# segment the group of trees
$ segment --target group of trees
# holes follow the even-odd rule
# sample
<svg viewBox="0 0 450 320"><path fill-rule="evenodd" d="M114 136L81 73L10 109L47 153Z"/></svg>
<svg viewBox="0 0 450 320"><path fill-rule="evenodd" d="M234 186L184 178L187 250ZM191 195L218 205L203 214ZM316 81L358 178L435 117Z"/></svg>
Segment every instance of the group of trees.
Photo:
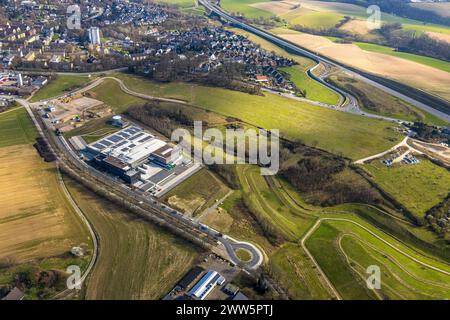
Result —
<svg viewBox="0 0 450 320"><path fill-rule="evenodd" d="M381 202L381 197L377 191L362 177L351 169L343 158L298 144L292 144L283 148L281 155L281 175L286 179L313 204L327 206L350 202L357 202L375 204ZM292 159L299 159L293 162Z"/></svg>
<svg viewBox="0 0 450 320"><path fill-rule="evenodd" d="M443 60L450 61L450 44L446 42L437 40L425 34L421 34L411 31L403 31L400 23L395 23L391 24L385 24L377 31L384 39L384 43L379 43L395 48L399 51L408 52L432 57Z"/></svg>
<svg viewBox="0 0 450 320"><path fill-rule="evenodd" d="M409 126L412 131L416 132L418 138L419 138L425 141L435 142L439 142L439 140L443 138L440 131L437 127L428 125L424 123L420 122L415 122L410 126Z"/></svg>
<svg viewBox="0 0 450 320"><path fill-rule="evenodd" d="M169 109L164 108L163 102L154 101L145 104L144 106L131 106L126 112L127 115L149 126L167 137L171 136L172 132L181 126L193 126L194 120L182 112L182 107Z"/></svg>
<svg viewBox="0 0 450 320"><path fill-rule="evenodd" d="M447 25L450 25L450 19L439 15L433 12L414 7L410 5L411 1L409 0L330 0L336 2L344 2L362 6L367 7L371 5L376 5L380 7L381 11L387 13L395 15L402 17L421 21L431 23Z"/></svg>
<svg viewBox="0 0 450 320"><path fill-rule="evenodd" d="M426 219L431 227L436 233L449 242L450 242L450 193L445 200L432 208L428 211L426 215Z"/></svg>

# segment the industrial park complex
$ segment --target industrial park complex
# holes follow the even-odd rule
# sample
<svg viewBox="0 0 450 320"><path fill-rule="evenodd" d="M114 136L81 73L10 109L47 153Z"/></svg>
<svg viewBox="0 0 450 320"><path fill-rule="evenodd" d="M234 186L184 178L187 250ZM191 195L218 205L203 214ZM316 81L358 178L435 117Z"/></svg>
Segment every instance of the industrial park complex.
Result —
<svg viewBox="0 0 450 320"><path fill-rule="evenodd" d="M123 129L107 136L87 146L82 152L92 165L100 169L116 176L120 178L130 185L145 192L150 192L155 195L160 194L170 186L174 186L193 173L197 171L200 167L184 156L180 147L165 142L159 139L137 126L131 125Z"/></svg>

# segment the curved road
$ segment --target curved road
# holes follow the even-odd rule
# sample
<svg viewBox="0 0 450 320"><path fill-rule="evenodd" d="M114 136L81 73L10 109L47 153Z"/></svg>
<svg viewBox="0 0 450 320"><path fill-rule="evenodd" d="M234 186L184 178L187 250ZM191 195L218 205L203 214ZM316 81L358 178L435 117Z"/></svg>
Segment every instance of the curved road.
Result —
<svg viewBox="0 0 450 320"><path fill-rule="evenodd" d="M387 93L403 100L427 112L436 116L445 121L450 122L450 115L435 109L426 104L418 101L392 89L372 80L329 59L317 55L287 41L281 39L263 30L256 28L233 17L218 7L208 2L208 0L198 0L203 6L220 17L230 22L243 29L251 32L259 36L276 44L285 49L288 49L300 55L305 56L317 62L322 62L323 64L333 66L345 71L363 81ZM349 95L345 93L340 89L338 89L322 80L317 80L320 82L325 84L330 88L345 96ZM313 76L310 72L309 74Z"/></svg>

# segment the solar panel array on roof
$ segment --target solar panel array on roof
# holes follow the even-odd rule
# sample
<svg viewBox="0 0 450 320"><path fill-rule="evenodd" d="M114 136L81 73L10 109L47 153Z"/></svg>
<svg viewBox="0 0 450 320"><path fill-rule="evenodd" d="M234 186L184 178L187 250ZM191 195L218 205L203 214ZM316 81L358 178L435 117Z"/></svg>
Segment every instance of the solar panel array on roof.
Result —
<svg viewBox="0 0 450 320"><path fill-rule="evenodd" d="M142 132L130 138L129 140L135 140L144 135L144 133Z"/></svg>
<svg viewBox="0 0 450 320"><path fill-rule="evenodd" d="M119 143L116 145L116 148L120 147L127 143L127 141L123 141Z"/></svg>
<svg viewBox="0 0 450 320"><path fill-rule="evenodd" d="M142 131L142 129L134 127L130 127L130 128L125 129L127 130L123 130L131 134L134 134L140 131Z"/></svg>
<svg viewBox="0 0 450 320"><path fill-rule="evenodd" d="M124 132L118 132L117 134L127 139L128 137L129 139L130 135Z"/></svg>
<svg viewBox="0 0 450 320"><path fill-rule="evenodd" d="M108 147L112 145L113 143L109 141L104 139L105 140L101 140L99 143L104 145Z"/></svg>
<svg viewBox="0 0 450 320"><path fill-rule="evenodd" d="M152 136L148 136L138 141L138 143L143 143L153 138Z"/></svg>
<svg viewBox="0 0 450 320"><path fill-rule="evenodd" d="M92 146L95 148L101 150L105 148L105 146L99 143L97 143Z"/></svg>
<svg viewBox="0 0 450 320"><path fill-rule="evenodd" d="M132 148L136 147L136 145L135 144L131 144L127 147Z"/></svg>
<svg viewBox="0 0 450 320"><path fill-rule="evenodd" d="M115 135L108 138L108 140L115 142L113 143L118 143L120 141L124 139L124 138L118 135Z"/></svg>

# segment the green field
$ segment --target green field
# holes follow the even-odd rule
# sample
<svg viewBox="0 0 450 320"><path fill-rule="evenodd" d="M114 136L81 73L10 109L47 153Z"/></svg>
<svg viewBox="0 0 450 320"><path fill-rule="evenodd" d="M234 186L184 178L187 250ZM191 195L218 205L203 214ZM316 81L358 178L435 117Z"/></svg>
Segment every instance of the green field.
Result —
<svg viewBox="0 0 450 320"><path fill-rule="evenodd" d="M228 193L229 189L224 185L222 181L213 174L207 170L203 169L195 174L187 180L183 182L163 197L163 200L173 207L183 211L194 216L199 214L214 204L216 200L223 198Z"/></svg>
<svg viewBox="0 0 450 320"><path fill-rule="evenodd" d="M281 68L281 70L287 72L290 76L290 80L300 89L306 91L306 98L315 101L317 101L332 105L336 105L339 101L339 96L335 93L311 78L307 75L301 66L291 66L293 67ZM322 86L324 88L318 88Z"/></svg>
<svg viewBox="0 0 450 320"><path fill-rule="evenodd" d="M56 76L56 77L34 94L30 101L35 102L52 98L57 96L62 95L82 87L93 79L86 76L58 75Z"/></svg>
<svg viewBox="0 0 450 320"><path fill-rule="evenodd" d="M193 265L201 252L201 250L153 226L150 222L142 220L135 215L109 201L98 196L68 178L67 183L70 192L78 204L90 221L98 234L100 242L100 252L98 260L86 285L85 294L85 299L161 299Z"/></svg>
<svg viewBox="0 0 450 320"><path fill-rule="evenodd" d="M169 97L188 101L195 106L219 113L225 116L231 116L253 125L269 129L273 128L280 129L281 136L295 140L301 140L308 144L317 144L317 146L333 153L340 153L352 159L357 159L386 150L400 140L401 135L392 130L392 124L384 121L375 120L316 106L271 94L259 96L218 88L201 86L193 84L179 83L162 84L123 74L115 75L124 80L127 86L134 91L165 97ZM109 99L119 99L121 94L110 94Z"/></svg>
<svg viewBox="0 0 450 320"><path fill-rule="evenodd" d="M290 23L290 25L301 25L307 27L320 29L321 28L331 28L338 24L344 17L343 15L332 12L322 12L301 8L292 11L286 14L279 16L284 19Z"/></svg>
<svg viewBox="0 0 450 320"><path fill-rule="evenodd" d="M21 144L29 144L34 142L37 137L37 132L31 120L28 115L27 111L23 108L17 108L0 114L0 147L3 147Z"/></svg>
<svg viewBox="0 0 450 320"><path fill-rule="evenodd" d="M442 168L423 158L420 158L420 163L415 165L395 165L389 168L376 160L369 164L363 167L370 172L375 182L412 212L417 217L423 219L426 211L443 200L447 196L450 191L450 174L446 169Z"/></svg>
<svg viewBox="0 0 450 320"><path fill-rule="evenodd" d="M252 7L249 5L262 2L261 0L221 0L221 7L227 11L227 12L243 14L246 18L257 18L261 17L265 18L269 18L273 16L273 14L267 11Z"/></svg>
<svg viewBox="0 0 450 320"><path fill-rule="evenodd" d="M121 91L119 84L114 80L110 79L106 79L102 84L89 91L91 97L102 101L113 109L116 114L124 113L129 107L139 105L144 105L147 101L143 99L129 95Z"/></svg>
<svg viewBox="0 0 450 320"><path fill-rule="evenodd" d="M275 279L277 281L283 284L283 288L288 292L289 296L302 300L317 299L323 300L332 298L332 297L326 288L321 282L318 272L306 255L301 246L293 243L288 243L281 247L276 253L271 256L270 265L271 274Z"/></svg>
<svg viewBox="0 0 450 320"><path fill-rule="evenodd" d="M156 1L167 3L176 5L182 8L189 8L194 6L195 4L195 0L158 0Z"/></svg>
<svg viewBox="0 0 450 320"><path fill-rule="evenodd" d="M368 51L380 53L398 57L426 65L445 71L450 72L450 63L442 60L432 58L408 53L395 51L395 49L379 45L367 43L355 42L361 49Z"/></svg>
<svg viewBox="0 0 450 320"><path fill-rule="evenodd" d="M347 221L329 220L321 224L305 243L327 276L344 299L365 299L369 298L390 299L441 299L448 298L449 292L449 275L444 273L450 271L450 266L424 256L419 255L407 247L388 236L379 232L375 232L384 242L360 226ZM367 278L366 268L372 265L378 265L381 269L381 289L375 294L367 289L365 282ZM429 266L439 268L442 272L430 268Z"/></svg>

